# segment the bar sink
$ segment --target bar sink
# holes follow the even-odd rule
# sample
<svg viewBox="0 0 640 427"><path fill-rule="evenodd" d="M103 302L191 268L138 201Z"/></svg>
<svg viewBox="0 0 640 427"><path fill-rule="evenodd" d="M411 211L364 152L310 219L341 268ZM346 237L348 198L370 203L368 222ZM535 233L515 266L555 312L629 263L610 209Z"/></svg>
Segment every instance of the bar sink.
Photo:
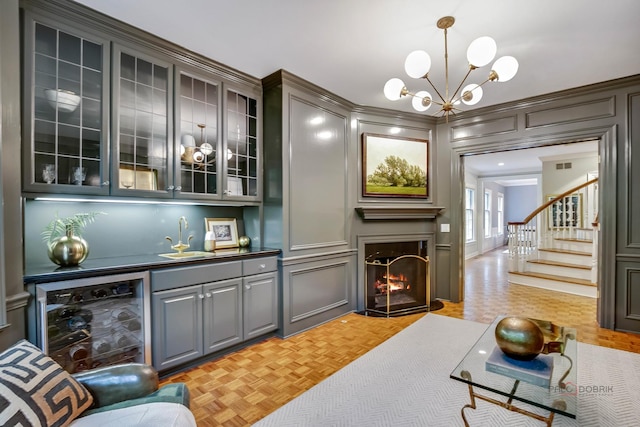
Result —
<svg viewBox="0 0 640 427"><path fill-rule="evenodd" d="M188 251L184 252L177 252L171 253L159 254L159 256L167 258L176 259L180 259L198 257L215 256L215 253L202 251Z"/></svg>

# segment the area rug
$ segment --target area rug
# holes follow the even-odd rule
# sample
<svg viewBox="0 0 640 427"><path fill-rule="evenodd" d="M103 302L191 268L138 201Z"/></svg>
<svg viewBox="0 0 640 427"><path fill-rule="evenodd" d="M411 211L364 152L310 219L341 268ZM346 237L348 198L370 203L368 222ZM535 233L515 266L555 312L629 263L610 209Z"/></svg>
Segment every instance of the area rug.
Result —
<svg viewBox="0 0 640 427"><path fill-rule="evenodd" d="M459 411L469 400L467 385L449 378L449 374L489 325L429 313L402 331L255 424L259 427L314 426L464 426ZM611 426L640 426L640 354L633 353L578 343L578 415L576 420L557 414L553 423L553 427L572 426ZM465 409L470 426L543 426L542 422L504 409L486 402L477 400L477 410ZM522 404L524 408L546 415L544 411Z"/></svg>

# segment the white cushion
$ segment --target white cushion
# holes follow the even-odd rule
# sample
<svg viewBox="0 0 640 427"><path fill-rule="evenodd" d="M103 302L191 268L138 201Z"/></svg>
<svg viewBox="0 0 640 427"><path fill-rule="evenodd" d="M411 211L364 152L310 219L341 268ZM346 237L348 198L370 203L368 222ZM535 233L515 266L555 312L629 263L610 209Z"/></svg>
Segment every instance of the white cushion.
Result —
<svg viewBox="0 0 640 427"><path fill-rule="evenodd" d="M78 418L71 423L69 427L105 427L109 426L118 427L130 426L167 427L197 426L193 415L187 407L178 403L154 402L140 405L92 414L87 416Z"/></svg>

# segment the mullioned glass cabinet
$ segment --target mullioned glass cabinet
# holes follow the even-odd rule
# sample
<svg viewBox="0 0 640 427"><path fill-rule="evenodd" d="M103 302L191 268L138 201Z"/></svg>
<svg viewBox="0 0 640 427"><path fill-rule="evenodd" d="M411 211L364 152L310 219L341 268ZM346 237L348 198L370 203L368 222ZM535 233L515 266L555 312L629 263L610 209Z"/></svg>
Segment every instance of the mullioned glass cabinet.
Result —
<svg viewBox="0 0 640 427"><path fill-rule="evenodd" d="M108 157L107 137L108 112L105 108L105 102L108 98L108 71L109 67L108 42L104 39L77 31L69 32L58 29L46 21L40 22L26 19L25 45L30 47L24 57L25 69L29 71L24 80L24 127L25 137L24 188L29 191L44 193L54 192L59 193L108 194L109 190L108 170L105 161Z"/></svg>
<svg viewBox="0 0 640 427"><path fill-rule="evenodd" d="M24 19L24 159L23 188L25 192L41 194L65 193L73 194L254 202L261 201L261 126L261 87L232 83L204 68L180 62L180 55L167 55L166 50L134 45L128 37L122 42L111 32L108 36L93 28L87 32L73 22L27 10Z"/></svg>

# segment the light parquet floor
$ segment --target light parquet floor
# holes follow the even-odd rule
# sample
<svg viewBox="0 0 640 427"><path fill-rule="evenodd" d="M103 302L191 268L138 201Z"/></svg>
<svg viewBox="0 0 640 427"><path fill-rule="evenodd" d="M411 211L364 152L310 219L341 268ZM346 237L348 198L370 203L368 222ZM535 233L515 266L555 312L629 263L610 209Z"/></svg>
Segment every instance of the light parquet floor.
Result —
<svg viewBox="0 0 640 427"><path fill-rule="evenodd" d="M185 382L191 391L191 408L199 426L247 426L259 420L321 381L426 314L417 314L389 319L362 316L352 313L287 339L271 338L236 352L164 379L162 383ZM596 300L589 298L507 283L507 259L500 249L466 262L465 270L465 301L460 303L444 302L444 307L434 313L489 324L497 314L512 314L550 320L557 323L577 328L579 341L592 344L640 353L640 335L601 329L596 322Z"/></svg>

